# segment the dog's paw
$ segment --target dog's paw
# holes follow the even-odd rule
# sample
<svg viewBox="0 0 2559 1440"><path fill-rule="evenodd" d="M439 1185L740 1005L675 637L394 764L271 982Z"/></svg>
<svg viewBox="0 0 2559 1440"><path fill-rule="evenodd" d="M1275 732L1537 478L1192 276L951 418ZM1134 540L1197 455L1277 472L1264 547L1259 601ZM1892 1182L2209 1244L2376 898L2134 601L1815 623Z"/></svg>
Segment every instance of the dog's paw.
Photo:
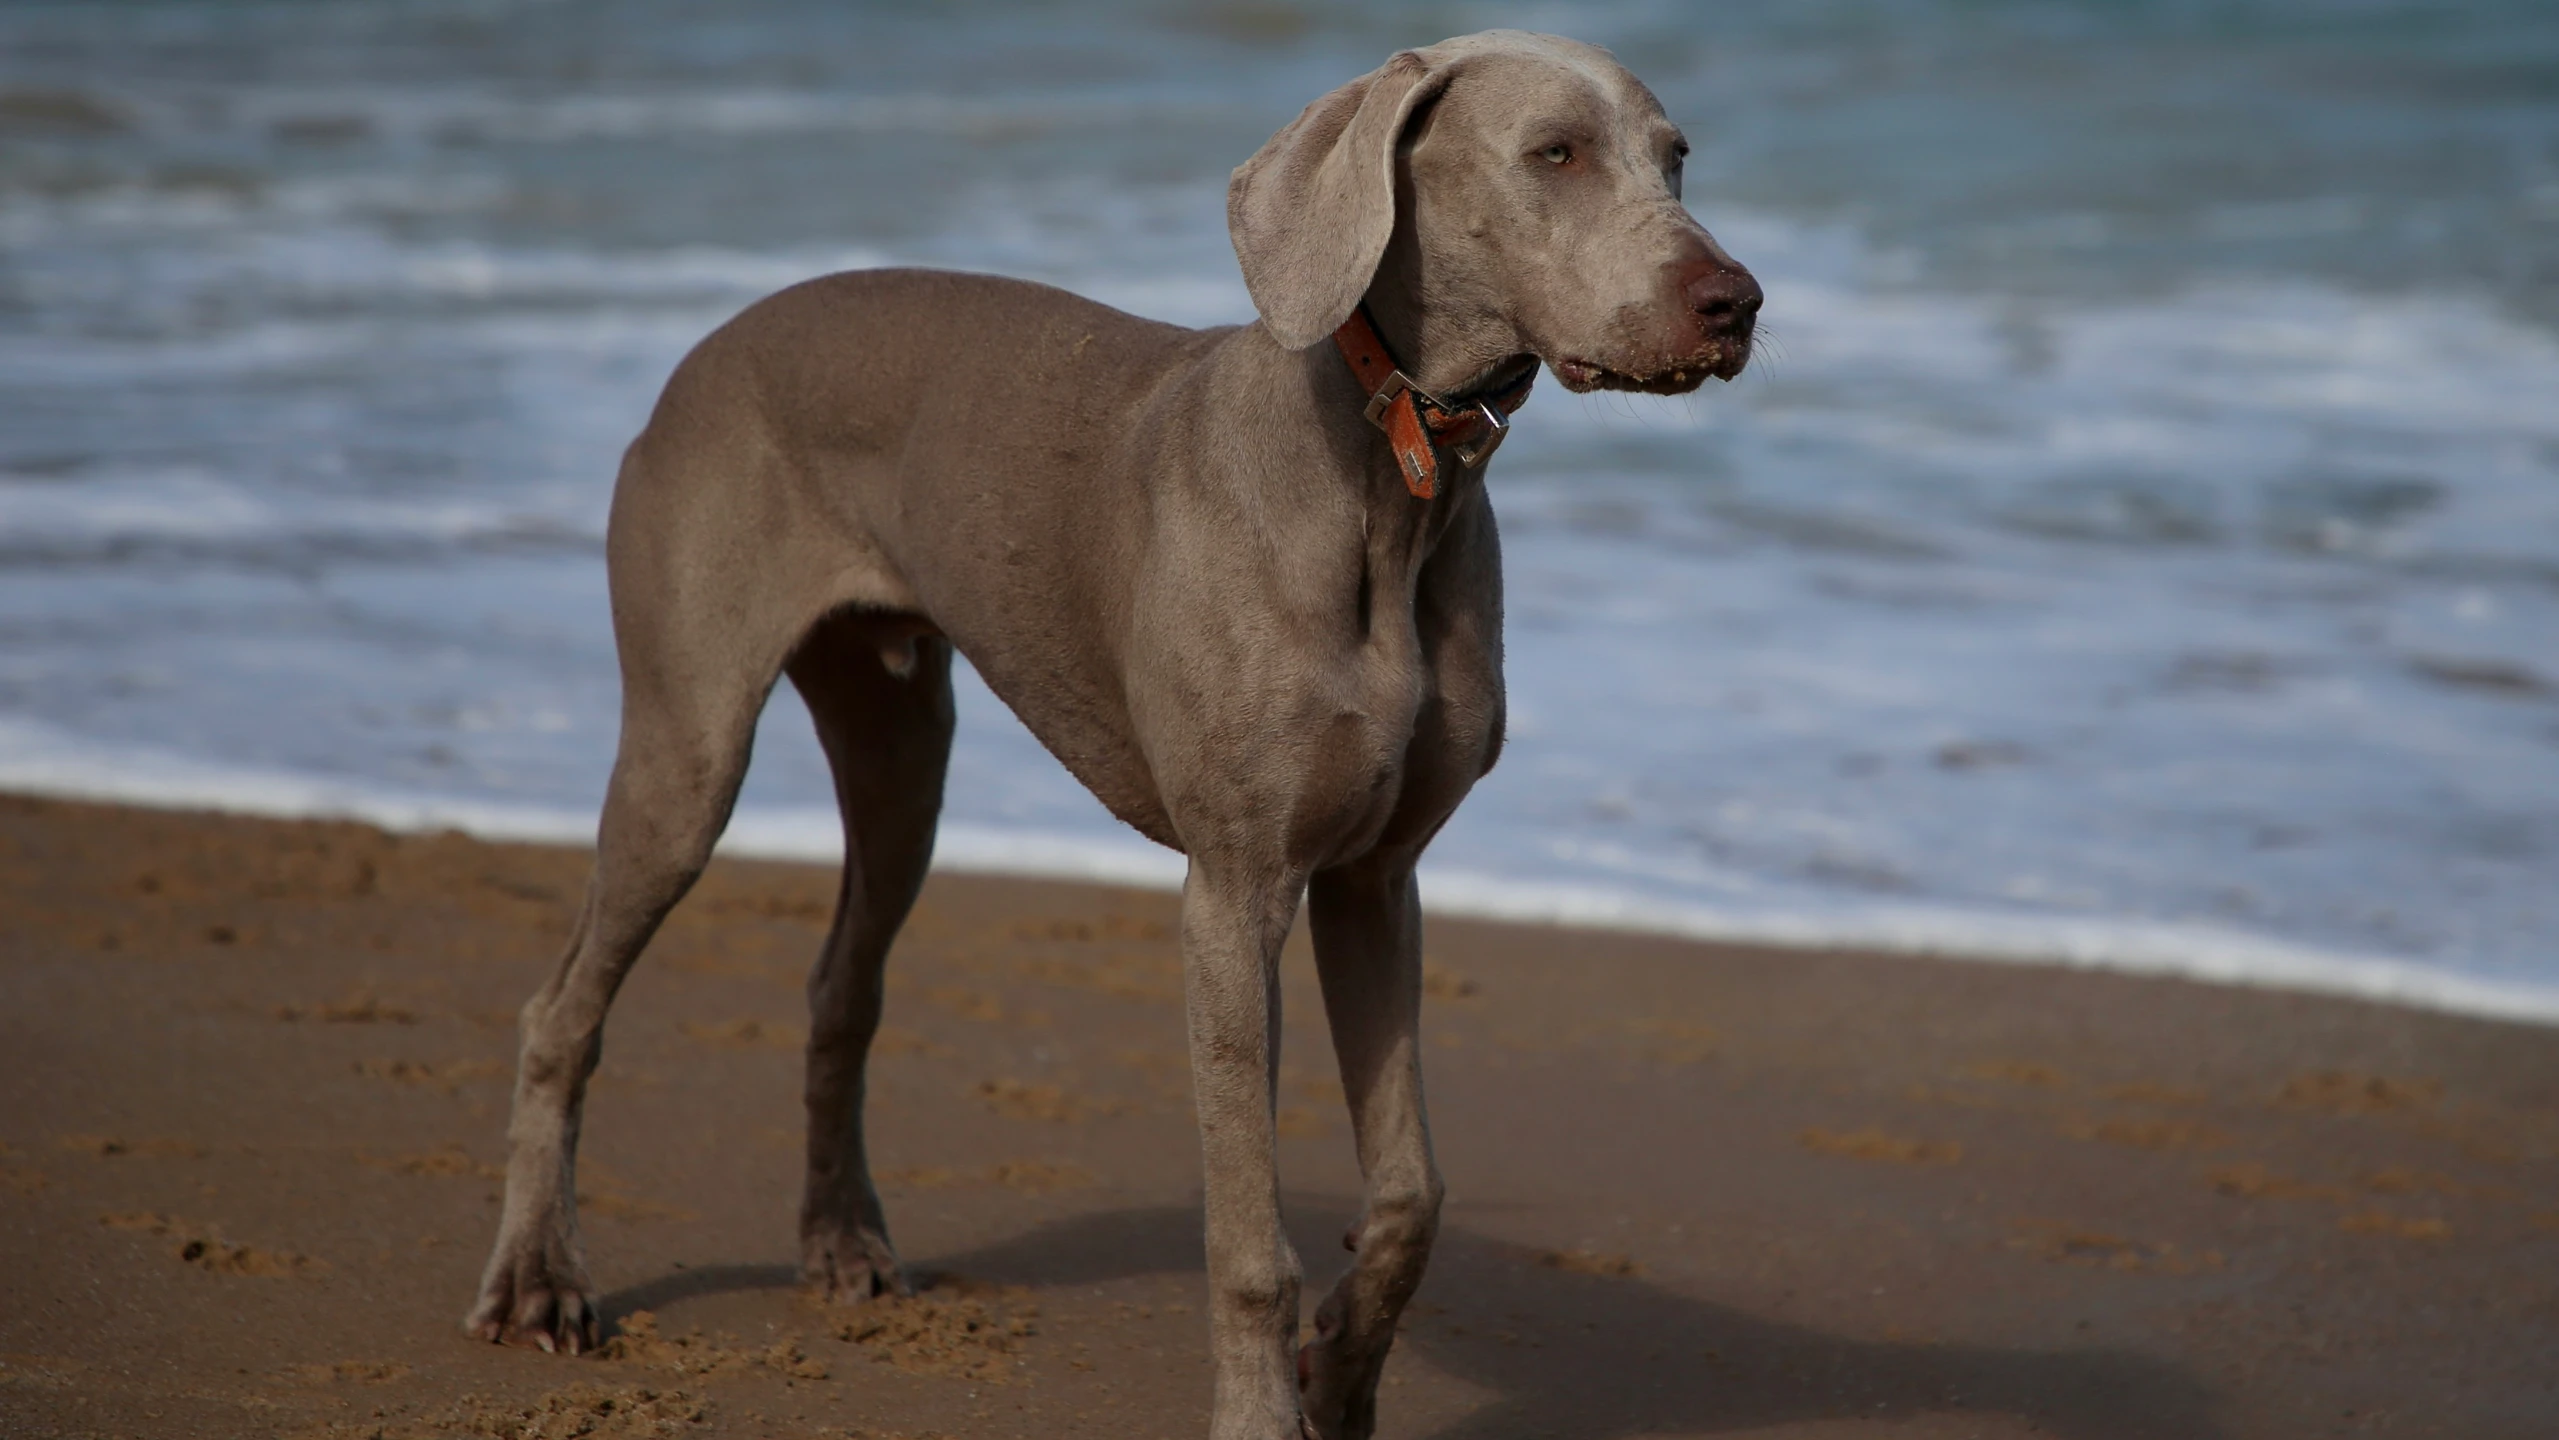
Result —
<svg viewBox="0 0 2559 1440"><path fill-rule="evenodd" d="M828 1304L861 1304L879 1296L909 1297L915 1291L886 1238L873 1229L850 1227L804 1233L802 1275L818 1299Z"/></svg>
<svg viewBox="0 0 2559 1440"><path fill-rule="evenodd" d="M1300 1348L1295 1359L1303 1428L1309 1440L1371 1440L1376 1422L1375 1394L1384 1356L1355 1356L1347 1354L1338 1327L1328 1327L1319 1314L1317 1336Z"/></svg>
<svg viewBox="0 0 2559 1440"><path fill-rule="evenodd" d="M576 1355L595 1349L600 1341L602 1317L597 1297L574 1258L534 1251L515 1260L495 1259L482 1283L480 1295L464 1324L465 1332L480 1340Z"/></svg>

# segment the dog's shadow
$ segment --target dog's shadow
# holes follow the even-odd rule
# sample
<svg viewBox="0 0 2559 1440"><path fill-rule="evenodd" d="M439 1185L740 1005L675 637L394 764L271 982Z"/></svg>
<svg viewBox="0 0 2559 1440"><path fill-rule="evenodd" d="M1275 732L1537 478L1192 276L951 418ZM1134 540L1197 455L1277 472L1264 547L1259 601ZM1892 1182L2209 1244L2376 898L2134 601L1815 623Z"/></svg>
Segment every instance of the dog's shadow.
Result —
<svg viewBox="0 0 2559 1440"><path fill-rule="evenodd" d="M2223 1433L2205 1388L2187 1372L2149 1357L2100 1349L2013 1349L1857 1340L1747 1314L1633 1278L1593 1275L1543 1265L1530 1251L1444 1224L1422 1296L1433 1313L1408 1326L1397 1348L1498 1397L1430 1440L1507 1440L1521 1436L1600 1440L1655 1433L1720 1433L1839 1418L1887 1423L1933 1413L1966 1412L2012 1416L2067 1440L2209 1440ZM1047 1287L1202 1269L1199 1211L1191 1207L1153 1207L1100 1213L1045 1225L1005 1242L935 1259L928 1268L991 1282ZM788 1287L797 1279L787 1266L724 1266L677 1272L606 1297L609 1316L725 1291ZM1293 1203L1291 1231L1309 1262L1309 1293L1330 1281L1347 1208L1338 1202Z"/></svg>

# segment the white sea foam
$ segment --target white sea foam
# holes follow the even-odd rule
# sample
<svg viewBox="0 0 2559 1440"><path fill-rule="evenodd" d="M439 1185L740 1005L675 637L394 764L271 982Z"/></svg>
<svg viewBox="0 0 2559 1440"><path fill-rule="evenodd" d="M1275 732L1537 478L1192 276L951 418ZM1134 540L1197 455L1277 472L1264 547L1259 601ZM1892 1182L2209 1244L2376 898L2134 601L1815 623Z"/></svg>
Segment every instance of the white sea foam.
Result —
<svg viewBox="0 0 2559 1440"><path fill-rule="evenodd" d="M1560 884L1425 865L1422 888L1433 913L1505 922L1621 931L1782 948L1866 950L1955 961L2047 965L2339 996L2502 1020L2559 1025L2559 986L2482 978L2383 957L2330 950L2223 927L1997 913L1923 904L1860 904L1801 909L1709 904L1593 885ZM0 720L0 791L271 817L355 820L402 832L453 830L496 841L575 845L592 843L594 817L586 810L407 791L363 781L213 763L150 747L104 747L25 721ZM1175 890L1186 872L1182 857L1140 840L945 823L934 859L938 869ZM745 807L733 818L720 849L734 856L833 864L842 858L839 822L831 808Z"/></svg>
<svg viewBox="0 0 2559 1440"><path fill-rule="evenodd" d="M209 544L276 546L305 542L362 545L540 539L600 548L604 525L590 489L515 488L504 500L458 495L429 500L293 496L242 484L197 466L169 466L156 469L84 474L74 483L44 480L14 484L0 471L0 554L71 553Z"/></svg>
<svg viewBox="0 0 2559 1440"><path fill-rule="evenodd" d="M1190 116L1223 113L1222 104L1172 96L1106 96L1009 91L980 96L946 93L868 94L781 88L737 88L527 95L441 86L433 89L358 91L311 88L246 97L235 106L238 121L258 128L312 118L359 123L380 134L410 140L472 139L514 141L626 140L674 136L752 137L934 135L977 138L1134 123L1182 124ZM132 97L138 111L154 113L143 97ZM160 107L161 124L182 122Z"/></svg>
<svg viewBox="0 0 2559 1440"><path fill-rule="evenodd" d="M2185 466L2221 453L2190 441L2221 438L2252 416L2278 417L2290 423L2343 419L2365 428L2404 426L2423 432L2559 439L2559 407L2550 404L2549 379L2559 372L2559 337L2464 295L2359 296L2304 283L2201 283L2133 303L2047 301L2028 305L1965 293L1878 287L1853 277L1768 264L1768 310L1785 351L1739 379L1741 387L1908 377L1922 365L1930 390L1971 380L1994 389L1972 398L2001 412L2053 417L2053 428L1966 430L1966 409L1916 415L1883 406L1872 423L1895 428L1874 435L1882 443L1925 433L1931 443L2048 466L2055 461L2135 461ZM1724 423L1700 401L1629 396L1535 416L1541 425L1610 430L1632 424L1692 434ZM1788 227L1770 217L1750 215L1747 228L1782 248ZM2162 426L2172 416L2195 428ZM1843 418L1824 408L1822 424Z"/></svg>
<svg viewBox="0 0 2559 1440"><path fill-rule="evenodd" d="M733 85L691 90L677 88L516 91L463 80L422 86L391 83L359 88L305 83L227 89L216 101L203 91L168 84L96 87L83 96L150 139L171 141L214 133L260 142L278 130L324 128L347 140L403 145L699 138L922 135L1012 138L1070 128L1101 128L1138 123L1180 125L1197 117L1227 114L1233 102L1221 94L1167 90L1160 93L1105 93L1007 86L978 96L941 90L886 94L778 86Z"/></svg>

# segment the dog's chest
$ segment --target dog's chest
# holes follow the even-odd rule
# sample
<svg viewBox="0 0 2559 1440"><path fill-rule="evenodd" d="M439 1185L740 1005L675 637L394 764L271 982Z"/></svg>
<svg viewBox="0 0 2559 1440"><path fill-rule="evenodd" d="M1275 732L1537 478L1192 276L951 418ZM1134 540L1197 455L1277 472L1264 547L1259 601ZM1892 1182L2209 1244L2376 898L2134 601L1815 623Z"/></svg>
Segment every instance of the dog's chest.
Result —
<svg viewBox="0 0 2559 1440"><path fill-rule="evenodd" d="M1339 708L1315 745L1305 793L1311 818L1321 814L1332 837L1321 862L1336 862L1379 848L1421 844L1442 825L1489 766L1500 742L1503 707L1497 633L1445 623L1445 617L1407 605L1381 618L1358 655L1349 657L1357 703Z"/></svg>

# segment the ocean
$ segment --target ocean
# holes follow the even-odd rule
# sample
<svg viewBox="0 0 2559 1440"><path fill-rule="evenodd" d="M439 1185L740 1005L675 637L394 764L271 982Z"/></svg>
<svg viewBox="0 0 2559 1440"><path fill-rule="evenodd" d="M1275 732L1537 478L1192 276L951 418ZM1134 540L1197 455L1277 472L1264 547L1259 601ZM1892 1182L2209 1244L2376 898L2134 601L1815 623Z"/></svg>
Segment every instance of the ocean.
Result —
<svg viewBox="0 0 2559 1440"><path fill-rule="evenodd" d="M1688 203L1767 289L1763 350L1739 381L1679 400L1536 393L1490 478L1507 554L1510 748L1433 850L1424 893L1440 909L1767 940L2104 965L2559 1020L2559 8L2534 3L1833 0L1802 4L977 4L189 3L0 7L0 787L565 838L589 835L614 744L617 697L600 544L616 459L684 349L758 295L830 269L914 263L1024 275L1182 324L1250 317L1222 223L1226 174L1310 99L1405 46L1499 24L1566 33L1614 48L1689 133ZM970 678L940 854L951 865L1170 884L1181 862L1123 830ZM825 857L836 847L823 763L787 688L768 714L732 838L742 851Z"/></svg>

